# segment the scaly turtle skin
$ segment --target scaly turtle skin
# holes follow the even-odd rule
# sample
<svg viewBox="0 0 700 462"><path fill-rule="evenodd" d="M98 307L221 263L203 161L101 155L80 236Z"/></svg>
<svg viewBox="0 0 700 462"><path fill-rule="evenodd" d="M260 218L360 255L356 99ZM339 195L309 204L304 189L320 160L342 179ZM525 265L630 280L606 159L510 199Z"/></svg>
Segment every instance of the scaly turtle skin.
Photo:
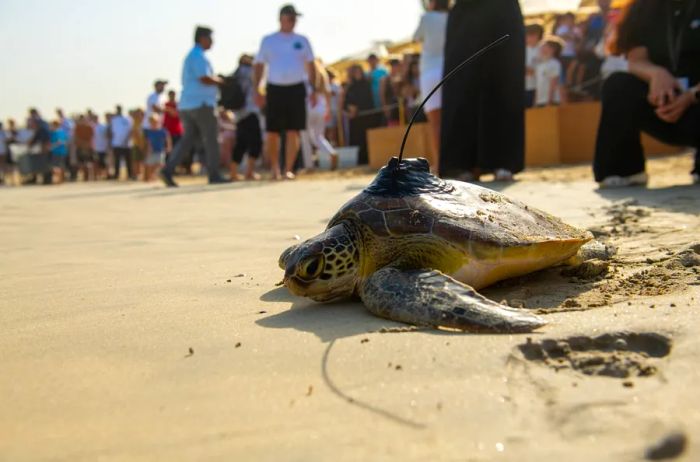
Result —
<svg viewBox="0 0 700 462"><path fill-rule="evenodd" d="M546 324L543 319L527 312L498 304L478 294L476 290L501 280L525 274L562 263L576 255L580 247L593 238L590 233L565 224L561 220L494 191L471 184L454 181L444 181L430 174L426 159L410 159L400 162L394 158L387 167L382 168L371 185L343 206L331 220L323 233L283 252L278 263L285 272L284 283L293 293L324 302L358 295L370 311L379 316L406 323L447 327L473 331L529 331Z"/></svg>

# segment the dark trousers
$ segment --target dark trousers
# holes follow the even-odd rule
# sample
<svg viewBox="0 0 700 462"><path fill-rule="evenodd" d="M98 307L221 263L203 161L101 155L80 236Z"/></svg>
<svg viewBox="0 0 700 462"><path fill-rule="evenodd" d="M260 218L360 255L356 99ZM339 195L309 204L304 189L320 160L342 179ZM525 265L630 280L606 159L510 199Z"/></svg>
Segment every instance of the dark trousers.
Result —
<svg viewBox="0 0 700 462"><path fill-rule="evenodd" d="M595 181L601 181L610 176L628 176L643 172L645 168L645 160L640 137L643 131L669 145L700 147L700 106L696 105L690 107L679 121L673 124L662 121L655 115L655 109L647 100L649 88L647 83L628 73L615 73L605 81L602 91L602 112L598 131L595 156L593 166ZM700 173L697 160L694 173Z"/></svg>
<svg viewBox="0 0 700 462"><path fill-rule="evenodd" d="M479 49L506 34L510 34L510 39L465 68L443 85L440 169L442 174L452 175L456 173L477 168L485 170L506 169L514 173L524 169L524 106L525 48L523 18L517 0L458 0L449 14L446 35L444 72L448 73Z"/></svg>
<svg viewBox="0 0 700 462"><path fill-rule="evenodd" d="M178 144L173 150L163 169L166 173L172 175L185 154L189 153L194 145L196 140L201 140L205 151L207 171L210 181L219 179L219 165L220 157L219 152L217 119L213 107L207 106L202 106L196 109L186 110L180 110L180 116L184 126L184 133Z"/></svg>
<svg viewBox="0 0 700 462"><path fill-rule="evenodd" d="M232 153L232 159L236 164L240 164L246 151L251 158L256 159L259 157L262 151L262 132L258 115L253 112L237 122L236 129L236 141Z"/></svg>
<svg viewBox="0 0 700 462"><path fill-rule="evenodd" d="M175 135L171 134L171 138L172 146L171 151L166 152L166 158L170 156L172 149L174 149L177 145L180 139L181 139L181 135Z"/></svg>
<svg viewBox="0 0 700 462"><path fill-rule="evenodd" d="M133 175L131 157L131 149L127 147L113 147L114 167L114 178L118 179L120 175L120 169L121 161L123 158L126 164L128 177L131 178Z"/></svg>

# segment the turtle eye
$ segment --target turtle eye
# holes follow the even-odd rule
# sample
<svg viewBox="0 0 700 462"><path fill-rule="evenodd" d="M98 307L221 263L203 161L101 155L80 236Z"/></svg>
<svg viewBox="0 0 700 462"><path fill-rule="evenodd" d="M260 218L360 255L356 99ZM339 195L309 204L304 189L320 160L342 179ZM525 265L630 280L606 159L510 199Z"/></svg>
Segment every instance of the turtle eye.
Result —
<svg viewBox="0 0 700 462"><path fill-rule="evenodd" d="M307 279L312 279L317 277L321 273L323 266L323 255L317 255L306 260L303 264L300 271L300 277Z"/></svg>

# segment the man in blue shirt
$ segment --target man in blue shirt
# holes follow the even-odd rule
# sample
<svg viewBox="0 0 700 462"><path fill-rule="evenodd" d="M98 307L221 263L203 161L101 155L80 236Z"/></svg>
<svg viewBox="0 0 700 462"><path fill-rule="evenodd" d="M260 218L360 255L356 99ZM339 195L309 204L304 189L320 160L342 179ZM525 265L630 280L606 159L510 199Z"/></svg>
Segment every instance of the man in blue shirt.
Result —
<svg viewBox="0 0 700 462"><path fill-rule="evenodd" d="M184 134L173 150L165 166L161 171L161 177L165 184L170 187L177 186L172 176L183 155L191 150L196 139L200 138L206 154L206 160L209 183L213 184L227 182L219 174L219 147L217 139L217 118L215 113L217 105L218 87L223 83L222 79L215 75L211 64L205 55L205 51L210 49L213 43L212 30L206 27L196 27L194 40L196 44L188 54L184 62L182 74L182 83L183 87L179 105L179 113L184 126Z"/></svg>

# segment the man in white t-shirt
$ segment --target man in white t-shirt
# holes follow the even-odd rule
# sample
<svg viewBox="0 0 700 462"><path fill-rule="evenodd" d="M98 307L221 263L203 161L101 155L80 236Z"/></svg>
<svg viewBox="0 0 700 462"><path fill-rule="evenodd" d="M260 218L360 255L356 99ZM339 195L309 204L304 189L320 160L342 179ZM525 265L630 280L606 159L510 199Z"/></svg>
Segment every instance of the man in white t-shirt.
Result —
<svg viewBox="0 0 700 462"><path fill-rule="evenodd" d="M279 162L280 133L285 133L285 178L294 179L293 169L300 143L299 132L306 129L306 105L307 85L313 85L315 78L314 56L310 43L305 36L294 33L297 17L302 15L291 5L284 5L280 11L280 30L263 38L254 66L254 82L256 105L265 109L267 136L267 147L274 179L282 179ZM260 85L267 65L267 83L265 97L260 93ZM313 87L309 93L310 103L315 106L315 92Z"/></svg>
<svg viewBox="0 0 700 462"><path fill-rule="evenodd" d="M108 134L109 130L107 125L110 123L108 116L105 117L106 124L99 121L99 118L96 113L91 120L94 132L93 143L93 148L97 157L96 162L97 166L96 171L96 178L100 179L107 175L107 153L109 149L109 138Z"/></svg>
<svg viewBox="0 0 700 462"><path fill-rule="evenodd" d="M131 158L130 139L132 124L131 120L123 115L123 111L121 106L117 104L114 114L110 120L111 143L114 159L114 170L113 179L119 179L121 159L124 159L127 169L128 178L133 178Z"/></svg>
<svg viewBox="0 0 700 462"><path fill-rule="evenodd" d="M146 108L143 123L142 125L144 129L149 127L148 120L152 114L163 114L164 108L164 102L163 93L168 82L165 80L156 80L154 83L154 92L149 95L146 102Z"/></svg>

